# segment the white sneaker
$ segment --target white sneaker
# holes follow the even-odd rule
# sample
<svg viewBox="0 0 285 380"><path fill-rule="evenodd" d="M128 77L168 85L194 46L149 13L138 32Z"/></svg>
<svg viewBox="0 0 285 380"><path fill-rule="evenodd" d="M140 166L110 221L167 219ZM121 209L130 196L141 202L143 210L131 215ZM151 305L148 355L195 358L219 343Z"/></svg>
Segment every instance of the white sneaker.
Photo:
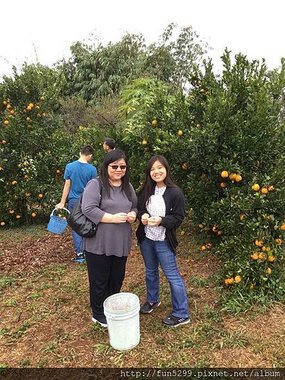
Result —
<svg viewBox="0 0 285 380"><path fill-rule="evenodd" d="M107 327L107 321L105 316L101 318L100 317L100 321L97 317L97 319L94 317L92 317L92 322L94 323L98 323L103 327Z"/></svg>

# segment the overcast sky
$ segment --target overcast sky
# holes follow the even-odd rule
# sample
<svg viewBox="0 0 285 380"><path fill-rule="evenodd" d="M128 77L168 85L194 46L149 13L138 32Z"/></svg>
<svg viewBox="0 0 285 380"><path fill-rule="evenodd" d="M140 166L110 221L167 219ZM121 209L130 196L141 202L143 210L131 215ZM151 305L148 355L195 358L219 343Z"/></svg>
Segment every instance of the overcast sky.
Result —
<svg viewBox="0 0 285 380"><path fill-rule="evenodd" d="M70 54L69 48L71 44L77 41L87 42L91 34L97 36L104 44L110 41L118 41L126 32L135 33L142 33L148 43L157 41L167 25L172 22L177 23L179 27L186 27L191 25L201 39L207 42L212 48L210 53L217 68L221 64L219 57L227 46L234 54L240 52L247 55L249 59L260 59L264 57L269 68L279 68L281 57L285 57L285 24L284 20L285 8L285 0L132 0L25 0L13 0L12 4L5 3L1 8L0 37L0 79L4 74L10 75L12 65L20 66L25 61L30 63L38 62L49 66Z"/></svg>

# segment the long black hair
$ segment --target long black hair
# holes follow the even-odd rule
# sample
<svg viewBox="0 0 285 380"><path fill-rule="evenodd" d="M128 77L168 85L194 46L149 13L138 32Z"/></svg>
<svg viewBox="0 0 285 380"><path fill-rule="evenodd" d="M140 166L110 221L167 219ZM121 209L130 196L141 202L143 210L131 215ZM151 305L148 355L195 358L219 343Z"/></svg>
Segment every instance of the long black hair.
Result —
<svg viewBox="0 0 285 380"><path fill-rule="evenodd" d="M153 195L156 184L156 182L151 178L150 173L152 167L156 161L160 161L161 165L165 167L166 171L166 177L164 180L166 187L177 187L172 178L170 172L170 167L168 161L164 156L160 155L155 155L150 158L145 171L145 179L140 192L143 194L143 201L145 205L148 201L151 195Z"/></svg>
<svg viewBox="0 0 285 380"><path fill-rule="evenodd" d="M113 150L105 154L103 162L100 169L100 178L102 182L103 186L106 190L106 191L109 197L110 195L110 187L108 171L108 166L118 160L123 159L125 160L126 164L126 168L125 175L121 178L122 182L122 191L124 191L128 199L131 200L131 191L129 177L129 171L128 160L125 154L122 150L116 149Z"/></svg>

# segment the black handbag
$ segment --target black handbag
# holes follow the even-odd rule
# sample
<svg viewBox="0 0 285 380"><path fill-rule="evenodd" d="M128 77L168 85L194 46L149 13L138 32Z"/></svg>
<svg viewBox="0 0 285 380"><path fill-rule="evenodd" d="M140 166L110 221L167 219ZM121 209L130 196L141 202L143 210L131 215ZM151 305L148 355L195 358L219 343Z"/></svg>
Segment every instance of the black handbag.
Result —
<svg viewBox="0 0 285 380"><path fill-rule="evenodd" d="M83 237L88 238L94 237L97 231L97 225L89 219L83 214L81 206L83 194L82 194L80 198L71 211L67 218L67 222L70 227L79 235ZM100 191L100 195L102 192L102 185L100 179L99 181ZM101 199L100 202L101 204Z"/></svg>

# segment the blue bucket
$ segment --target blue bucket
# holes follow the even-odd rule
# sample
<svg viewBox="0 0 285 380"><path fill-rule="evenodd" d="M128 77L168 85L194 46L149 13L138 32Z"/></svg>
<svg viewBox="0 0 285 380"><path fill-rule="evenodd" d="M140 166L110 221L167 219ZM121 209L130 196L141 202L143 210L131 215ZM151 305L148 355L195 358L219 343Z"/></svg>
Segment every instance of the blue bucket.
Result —
<svg viewBox="0 0 285 380"><path fill-rule="evenodd" d="M50 219L47 228L48 231L59 235L63 234L68 224L66 219L53 214L58 210L54 209L50 215ZM69 211L68 210L64 208L63 210L66 210L69 214Z"/></svg>

